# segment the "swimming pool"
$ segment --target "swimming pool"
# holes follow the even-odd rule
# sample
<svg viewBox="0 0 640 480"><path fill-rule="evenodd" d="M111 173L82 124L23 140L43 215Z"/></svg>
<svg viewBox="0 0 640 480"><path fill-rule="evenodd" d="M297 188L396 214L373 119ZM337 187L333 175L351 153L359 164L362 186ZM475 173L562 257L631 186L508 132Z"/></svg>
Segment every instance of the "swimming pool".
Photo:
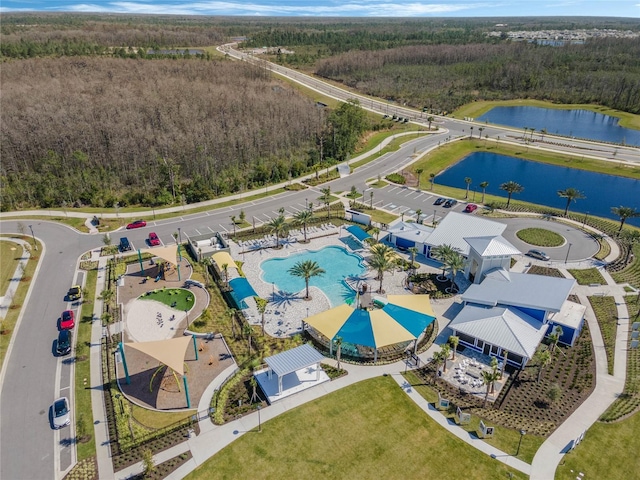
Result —
<svg viewBox="0 0 640 480"><path fill-rule="evenodd" d="M328 246L316 251L306 251L284 258L269 259L262 262L260 266L262 271L261 277L263 281L274 284L274 288L280 291L291 293L301 292L305 287L305 282L303 278L294 276L288 273L289 269L300 261L309 260L317 262L320 267L326 271L324 275L311 278L309 284L322 290L328 298L332 307L334 307L353 300L355 293L345 282L346 278L363 274L366 270L362 257L349 252L346 248L335 246Z"/></svg>

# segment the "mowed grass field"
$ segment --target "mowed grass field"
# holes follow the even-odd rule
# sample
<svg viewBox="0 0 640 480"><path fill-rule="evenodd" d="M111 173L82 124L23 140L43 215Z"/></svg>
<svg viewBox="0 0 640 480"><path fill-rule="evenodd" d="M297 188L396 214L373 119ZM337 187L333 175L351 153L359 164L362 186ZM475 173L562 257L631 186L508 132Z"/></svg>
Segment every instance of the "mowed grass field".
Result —
<svg viewBox="0 0 640 480"><path fill-rule="evenodd" d="M636 412L634 415L622 421L614 423L595 423L587 432L583 441L570 453L564 457L564 463L559 466L554 477L558 480L574 480L580 472L584 473L584 479L601 479L614 480L637 479L640 471L640 458L638 454L640 447L640 413Z"/></svg>
<svg viewBox="0 0 640 480"><path fill-rule="evenodd" d="M1 260L0 277L0 295L4 295L9 285L10 281L13 277L18 264L19 258L23 255L23 250L22 246L7 239L0 241L0 256Z"/></svg>
<svg viewBox="0 0 640 480"><path fill-rule="evenodd" d="M192 480L252 478L267 479L365 479L369 478L394 479L404 478L481 480L508 478L511 472L516 480L527 478L524 474L508 469L505 465L473 448L449 433L433 421L403 392L392 377L378 377L348 387L301 406L262 424L262 432L253 431L247 433L215 455L187 477Z"/></svg>

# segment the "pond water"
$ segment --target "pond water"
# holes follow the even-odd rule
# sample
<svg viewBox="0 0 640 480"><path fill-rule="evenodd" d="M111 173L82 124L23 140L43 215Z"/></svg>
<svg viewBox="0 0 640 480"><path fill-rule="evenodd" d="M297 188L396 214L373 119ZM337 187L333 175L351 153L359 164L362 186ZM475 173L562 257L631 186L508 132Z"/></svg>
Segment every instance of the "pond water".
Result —
<svg viewBox="0 0 640 480"><path fill-rule="evenodd" d="M436 183L463 189L467 187L463 179L469 176L472 180L469 200L474 201L474 189L476 201L481 201L482 189L478 186L481 182L489 181L486 193L506 197L507 193L499 189L500 184L513 180L525 188L522 193L513 195L513 200L520 200L565 210L566 199L559 197L556 191L574 187L585 194L587 198L578 200L570 205L570 211L619 220L611 211L611 207L624 206L640 209L640 180L597 173L577 169L546 164L488 152L474 152L436 177ZM628 218L626 223L640 227L640 218Z"/></svg>
<svg viewBox="0 0 640 480"><path fill-rule="evenodd" d="M493 108L475 120L519 128L535 128L534 138L540 138L539 131L546 128L547 133L594 140L610 142L636 146L640 146L640 130L634 130L618 126L619 119L615 117L581 109L563 110L524 106L501 106Z"/></svg>

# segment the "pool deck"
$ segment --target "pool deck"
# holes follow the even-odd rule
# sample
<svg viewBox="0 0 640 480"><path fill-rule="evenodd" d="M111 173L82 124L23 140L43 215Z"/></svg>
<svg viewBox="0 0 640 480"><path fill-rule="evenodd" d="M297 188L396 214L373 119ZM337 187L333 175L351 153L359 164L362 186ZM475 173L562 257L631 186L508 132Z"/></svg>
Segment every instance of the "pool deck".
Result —
<svg viewBox="0 0 640 480"><path fill-rule="evenodd" d="M311 300L304 300L304 290L292 293L274 290L272 284L261 279L262 272L260 265L262 261L272 258L282 258L308 250L318 250L327 246L337 246L342 247L353 253L366 254L366 251L358 252L344 246L350 244L345 239L352 236L344 229L345 228L335 228L308 234L309 243L302 243L298 241L302 236L297 234L295 241L281 241L282 249L268 248L249 250L231 241L230 246L232 258L244 261L242 269L247 279L259 296L270 300L265 315L265 332L272 336L285 337L301 332L304 319L332 308L328 299L322 291L316 287L310 286ZM383 288L387 294L409 294L410 292L404 285L406 273L398 270L384 274ZM252 324L260 325L261 318L253 298L246 298L245 301L249 307L243 311ZM375 293L379 285L379 281L375 279L377 273L369 269L361 277ZM421 265L419 272L438 271L426 265ZM234 269L230 269L230 280L238 274Z"/></svg>

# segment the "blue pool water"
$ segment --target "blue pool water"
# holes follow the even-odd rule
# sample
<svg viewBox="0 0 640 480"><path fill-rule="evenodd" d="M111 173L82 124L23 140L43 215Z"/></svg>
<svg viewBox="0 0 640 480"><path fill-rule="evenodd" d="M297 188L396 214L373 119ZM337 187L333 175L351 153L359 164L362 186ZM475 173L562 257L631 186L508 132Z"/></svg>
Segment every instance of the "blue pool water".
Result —
<svg viewBox="0 0 640 480"><path fill-rule="evenodd" d="M572 137L619 143L623 143L627 145L640 146L640 131L618 126L619 119L615 117L581 109L563 110L524 106L501 106L493 108L476 120L519 128L535 128L534 138L539 138L539 131L545 128L548 134L558 134Z"/></svg>
<svg viewBox="0 0 640 480"><path fill-rule="evenodd" d="M478 186L483 180L490 183L485 193L507 198L507 193L499 189L500 184L513 180L524 187L524 192L513 195L512 199L563 209L566 205L566 199L559 197L556 191L574 187L585 194L586 198L578 200L570 205L570 211L619 220L611 211L611 207L625 206L640 209L640 180L603 174L565 167L545 164L508 156L485 152L474 152L436 177L436 183L463 189L467 187L464 178L469 176L472 180L470 195L471 200L480 199L482 191ZM640 218L629 218L626 223L640 227Z"/></svg>
<svg viewBox="0 0 640 480"><path fill-rule="evenodd" d="M355 292L344 283L344 279L351 276L358 276L364 273L366 269L360 256L349 252L345 248L334 246L329 246L316 251L307 251L284 258L269 259L261 263L262 273L261 277L263 281L275 284L276 291L281 291L293 294L299 292L304 295L305 279L288 274L288 270L300 261L309 260L317 262L320 267L326 271L324 275L311 278L308 284L319 288L325 293L333 307L338 306L354 298Z"/></svg>

